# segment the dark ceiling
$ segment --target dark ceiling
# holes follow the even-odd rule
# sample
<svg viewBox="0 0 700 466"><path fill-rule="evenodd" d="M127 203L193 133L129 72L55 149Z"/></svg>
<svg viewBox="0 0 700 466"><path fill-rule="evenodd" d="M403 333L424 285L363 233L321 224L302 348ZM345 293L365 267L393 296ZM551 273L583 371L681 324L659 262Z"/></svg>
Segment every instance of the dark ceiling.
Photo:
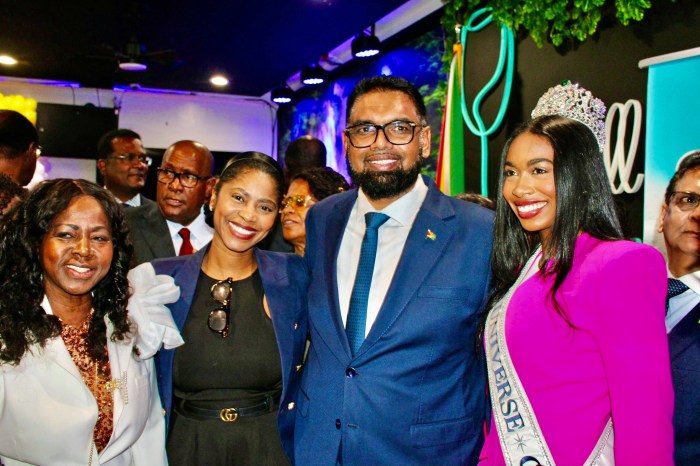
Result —
<svg viewBox="0 0 700 466"><path fill-rule="evenodd" d="M223 72L231 82L224 93L259 96L279 85L302 68L317 61L320 57L401 5L406 0L217 0L151 0L140 2L130 0L108 1L4 0L2 4L0 35L0 54L11 54L21 62L13 67L0 65L0 76L74 81L85 87L109 88L136 83L144 87L210 92L218 92L207 81L214 72ZM118 69L117 55L125 53L127 45L133 37L142 45L141 52L148 62L148 70L140 72L125 72Z"/></svg>

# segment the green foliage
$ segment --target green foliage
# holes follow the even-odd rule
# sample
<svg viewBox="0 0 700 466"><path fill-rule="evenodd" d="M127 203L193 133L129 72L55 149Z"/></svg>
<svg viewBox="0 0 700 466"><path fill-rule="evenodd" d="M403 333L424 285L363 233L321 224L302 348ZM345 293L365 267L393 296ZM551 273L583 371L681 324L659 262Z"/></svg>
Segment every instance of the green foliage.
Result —
<svg viewBox="0 0 700 466"><path fill-rule="evenodd" d="M555 46L559 46L570 40L583 42L597 31L598 25L605 12L609 10L614 2L615 17L626 27L630 21L639 21L643 19L644 11L651 7L651 0L452 0L442 0L446 3L442 24L446 34L446 48L443 60L445 68L449 68L452 55L452 46L456 41L455 24L466 24L471 14L484 7L490 7L495 21L508 26L516 33L527 33L539 47L549 40Z"/></svg>

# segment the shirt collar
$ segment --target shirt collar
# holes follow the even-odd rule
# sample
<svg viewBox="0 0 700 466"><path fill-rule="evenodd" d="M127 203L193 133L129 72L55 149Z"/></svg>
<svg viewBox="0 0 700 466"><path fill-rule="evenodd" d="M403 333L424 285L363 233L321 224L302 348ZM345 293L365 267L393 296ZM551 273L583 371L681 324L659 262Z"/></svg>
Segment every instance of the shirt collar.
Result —
<svg viewBox="0 0 700 466"><path fill-rule="evenodd" d="M125 202L122 201L115 196L114 195L106 186L103 186L105 190L109 191L113 196L116 201L121 204L126 204L132 207L137 207L141 206L141 202L140 193L136 194L136 195L127 201Z"/></svg>
<svg viewBox="0 0 700 466"><path fill-rule="evenodd" d="M125 203L133 207L137 207L141 206L141 199L140 194L137 194Z"/></svg>
<svg viewBox="0 0 700 466"><path fill-rule="evenodd" d="M676 279L681 281L697 294L700 295L700 271L695 271L697 272L690 273ZM670 271L668 269L668 278L675 278Z"/></svg>
<svg viewBox="0 0 700 466"><path fill-rule="evenodd" d="M206 232L210 227L206 224L205 220L205 216L202 208L198 216L189 224L185 226L175 222L165 219L170 232L171 237L174 237L179 234L180 229L184 227L189 229L192 235L197 238L203 238L203 232Z"/></svg>
<svg viewBox="0 0 700 466"><path fill-rule="evenodd" d="M410 190L380 211L390 217L393 221L397 222L402 226L411 224L422 204L427 194L428 190L427 186L423 180L422 176L418 176L416 182ZM358 215L363 216L369 212L376 212L377 210L371 205L369 200L361 187L358 191L357 210Z"/></svg>

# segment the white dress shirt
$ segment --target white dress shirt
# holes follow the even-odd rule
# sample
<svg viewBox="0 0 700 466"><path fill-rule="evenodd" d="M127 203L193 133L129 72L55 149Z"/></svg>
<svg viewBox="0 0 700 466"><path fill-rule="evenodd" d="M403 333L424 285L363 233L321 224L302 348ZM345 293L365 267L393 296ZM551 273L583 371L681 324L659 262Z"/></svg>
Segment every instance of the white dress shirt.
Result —
<svg viewBox="0 0 700 466"><path fill-rule="evenodd" d="M125 202L122 201L115 196L114 197L117 202L121 204L126 204L131 207L138 207L142 205L141 201L141 197L140 193ZM103 186L105 190L109 191L107 187Z"/></svg>
<svg viewBox="0 0 700 466"><path fill-rule="evenodd" d="M669 304L669 309L665 319L668 334L673 328L691 311L700 303L700 271L684 275L680 278L674 277L669 270L668 275L669 278L677 278L690 288L686 291L670 299Z"/></svg>
<svg viewBox="0 0 700 466"><path fill-rule="evenodd" d="M379 228L377 253L369 295L365 333L366 337L374 323L390 286L406 241L415 219L429 190L420 176L412 189L379 212L387 215L391 218ZM366 228L365 213L376 211L371 205L361 188L345 229L339 251L337 263L338 290L339 302L343 323L346 323L350 300L359 262L361 247Z"/></svg>
<svg viewBox="0 0 700 466"><path fill-rule="evenodd" d="M190 229L190 240L194 249L194 252L196 252L206 245L212 240L214 231L210 226L206 224L203 209L193 222L186 226L165 219L167 224L176 254L178 255L183 242L182 238L179 234L180 229L184 227Z"/></svg>
<svg viewBox="0 0 700 466"><path fill-rule="evenodd" d="M142 205L141 199L141 195L137 193L137 195L133 197L124 203L132 207L138 207Z"/></svg>

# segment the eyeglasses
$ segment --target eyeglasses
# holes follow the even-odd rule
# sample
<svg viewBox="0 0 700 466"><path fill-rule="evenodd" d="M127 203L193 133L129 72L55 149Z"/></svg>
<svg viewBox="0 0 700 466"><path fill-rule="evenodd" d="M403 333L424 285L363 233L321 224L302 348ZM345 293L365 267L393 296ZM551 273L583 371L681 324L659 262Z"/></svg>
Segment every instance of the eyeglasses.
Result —
<svg viewBox="0 0 700 466"><path fill-rule="evenodd" d="M295 210L300 210L306 207L309 207L314 204L317 200L310 196L299 195L295 195L284 198L281 202L279 211L281 214L287 206L291 206Z"/></svg>
<svg viewBox="0 0 700 466"><path fill-rule="evenodd" d="M348 127L345 132L352 146L356 148L365 148L370 146L376 142L380 129L384 134L386 140L393 145L404 145L408 144L413 140L416 126L420 126L422 129L426 125L419 125L410 121L400 120L396 120L384 125L372 124L360 124Z"/></svg>
<svg viewBox="0 0 700 466"><path fill-rule="evenodd" d="M137 162L144 164L151 167L152 162L151 158L143 154L138 154L128 153L126 154L122 154L118 155L114 154L105 158L110 159L124 161L128 161L129 164L133 164Z"/></svg>
<svg viewBox="0 0 700 466"><path fill-rule="evenodd" d="M681 211L687 212L696 209L700 203L700 194L692 192L673 192L671 195L670 205L677 207Z"/></svg>
<svg viewBox="0 0 700 466"><path fill-rule="evenodd" d="M212 331L220 334L224 338L228 336L229 329L230 299L232 292L232 277L225 280L219 281L211 287L211 295L214 300L222 305L211 311L208 317L208 328Z"/></svg>
<svg viewBox="0 0 700 466"><path fill-rule="evenodd" d="M210 177L200 176L194 174L188 173L176 172L172 170L161 168L157 168L157 181L166 184L170 184L177 178L182 186L188 188L194 188L200 180L205 180Z"/></svg>

